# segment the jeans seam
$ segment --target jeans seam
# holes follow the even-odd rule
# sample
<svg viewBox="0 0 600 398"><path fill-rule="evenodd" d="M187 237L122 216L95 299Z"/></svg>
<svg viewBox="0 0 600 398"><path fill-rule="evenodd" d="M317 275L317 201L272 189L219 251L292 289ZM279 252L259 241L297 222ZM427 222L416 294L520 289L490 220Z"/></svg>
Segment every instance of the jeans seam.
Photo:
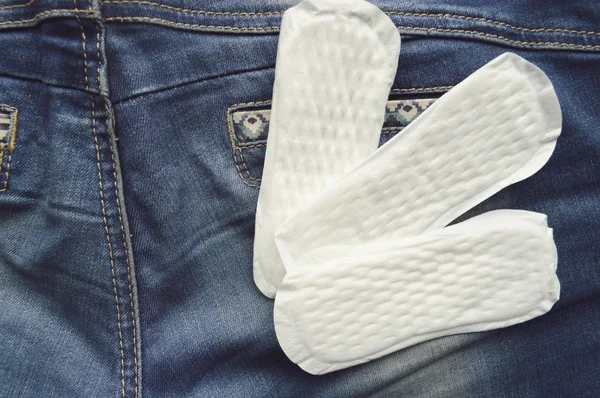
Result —
<svg viewBox="0 0 600 398"><path fill-rule="evenodd" d="M121 369L121 396L125 398L125 364L123 342L123 335L122 331L119 299L117 287L114 256L110 234L108 228L108 222L105 202L103 190L103 181L100 162L100 152L99 145L96 122L96 115L94 95L89 93L91 108L92 129L95 147L96 157L96 164L98 173L101 208L103 219L104 229L108 247L113 289L117 313L117 322L119 341ZM86 91L89 91L89 85L88 66L86 38L85 31L78 15L76 13L82 36L82 45L84 57L84 75ZM78 10L77 0L73 0L75 9Z"/></svg>
<svg viewBox="0 0 600 398"><path fill-rule="evenodd" d="M395 88L391 89L391 92L395 93L399 92L403 93L410 92L425 92L442 91L446 91L451 89L455 86L451 85L450 85L445 86L423 87L401 88Z"/></svg>
<svg viewBox="0 0 600 398"><path fill-rule="evenodd" d="M135 4L152 6L180 13L205 15L226 16L254 16L261 17L259 16L281 15L286 11L284 11L249 12L238 12L216 11L209 11L197 9L189 9L171 6L150 1L142 1L130 0L116 1L110 0L100 1L104 4Z"/></svg>
<svg viewBox="0 0 600 398"><path fill-rule="evenodd" d="M265 100L261 101L257 101L233 104L228 107L226 112L228 136L231 144L234 163L238 174L243 183L254 188L261 188L252 181L261 182L262 178L253 177L247 164L243 152L246 149L261 147L266 147L266 143L253 144L240 146L236 144L233 129L231 112L243 107L252 106L270 105L273 100ZM454 87L453 85L446 85L442 86L420 87L398 88L391 88L390 93L412 93L448 91ZM388 135L395 134L402 131L397 129L390 131L382 131L382 135L384 134ZM247 176L247 179L244 175L244 172Z"/></svg>
<svg viewBox="0 0 600 398"><path fill-rule="evenodd" d="M412 17L423 17L439 19L440 18L448 18L457 19L480 22L501 26L518 31L522 31L532 33L539 33L543 32L550 33L565 33L576 34L586 36L592 35L596 36L600 36L600 32L558 28L528 28L515 25L505 22L482 17L474 17L457 14L443 13L420 13L396 11L387 11L386 14L391 15L400 15Z"/></svg>
<svg viewBox="0 0 600 398"><path fill-rule="evenodd" d="M260 185L255 184L246 180L243 175L238 162L237 156L238 150L241 154L241 152L239 149L235 149L233 153L234 163L234 164L241 179L244 184L254 188L260 188ZM249 172L247 171L248 169L245 163L242 162L246 170L246 173L248 173L248 176L250 176Z"/></svg>
<svg viewBox="0 0 600 398"><path fill-rule="evenodd" d="M523 46L528 46L541 47L545 46L549 47L562 48L589 49L600 49L600 45L585 45L568 43L558 42L535 42L510 39L504 36L478 31L461 29L445 28L429 28L397 25L396 28L401 29L423 31L449 33L461 33L466 34L469 36L476 36L493 38L502 41Z"/></svg>
<svg viewBox="0 0 600 398"><path fill-rule="evenodd" d="M525 41L510 39L504 36L473 30L442 28L429 28L401 25L396 27L400 29L419 31L447 33L460 33L472 37L482 37L491 38L501 42L509 43L523 47L546 47L560 49L570 49L589 50L596 51L600 50L600 45L587 45L558 42L543 41L541 42ZM278 26L254 27L244 27L225 25L207 25L190 23L176 22L166 19L150 17L109 17L104 20L108 22L112 21L123 22L127 21L150 22L155 22L176 27L189 28L201 28L217 31L248 32L277 32L281 28Z"/></svg>
<svg viewBox="0 0 600 398"><path fill-rule="evenodd" d="M256 27L243 27L227 25L207 25L190 23L176 22L161 18L147 17L109 17L104 20L108 22L113 21L129 21L152 22L159 22L178 27L191 27L211 29L224 31L245 32L274 32L279 31L279 25L274 26Z"/></svg>
<svg viewBox="0 0 600 398"><path fill-rule="evenodd" d="M0 193L5 191L7 190L9 175L10 167L11 169L12 153L13 151L10 149L6 149L8 151L6 168L4 172L4 181L1 188L0 189ZM0 176L2 172L3 160L5 149L3 149L1 150L0 151Z"/></svg>
<svg viewBox="0 0 600 398"><path fill-rule="evenodd" d="M388 15L400 15L412 17L441 18L448 18L482 22L505 27L510 29L532 33L546 32L549 33L568 33L582 35L591 35L600 36L600 32L580 30L556 28L528 28L515 25L502 21L495 20L490 18L469 16L458 14L444 13L411 12L399 11L383 11ZM189 14L234 16L260 16L281 15L286 11L248 12L210 11L198 9L189 9L167 5L145 0L104 0L102 4L135 4L152 6L180 13Z"/></svg>
<svg viewBox="0 0 600 398"><path fill-rule="evenodd" d="M95 15L100 15L99 11L91 10L80 10L76 8L75 10L67 9L57 9L44 11L34 15L33 18L11 21L4 21L0 22L0 26L5 25L14 25L32 23L38 21L40 17L47 15L57 14L60 16L67 16L73 14L79 21L80 17L79 14L83 14Z"/></svg>
<svg viewBox="0 0 600 398"><path fill-rule="evenodd" d="M0 10L11 9L20 8L24 8L29 6L33 4L33 3L38 0L30 0L25 3L19 4L10 5L6 6L0 6Z"/></svg>
<svg viewBox="0 0 600 398"><path fill-rule="evenodd" d="M12 117L11 129L9 133L10 141L6 144L0 145L0 176L2 176L3 170L3 164L4 156L7 156L6 164L6 168L4 171L4 180L0 189L0 193L6 191L8 186L9 174L11 168L12 156L16 143L16 133L18 118L18 109L12 106L5 104L0 104L3 107L8 109L12 112L11 119Z"/></svg>
<svg viewBox="0 0 600 398"><path fill-rule="evenodd" d="M109 146L112 164L114 190L118 217L124 249L126 264L127 278L129 294L131 314L133 344L134 360L134 381L135 397L138 397L138 374L137 333L133 294L131 279L131 261L128 250L123 219L121 209L118 187L116 169L115 154L111 144ZM96 44L96 52L98 64L98 79L100 76L100 65L101 61L100 52L100 31L97 24L95 23L97 43ZM105 123L108 129L110 113L106 100L103 100L106 114Z"/></svg>
<svg viewBox="0 0 600 398"><path fill-rule="evenodd" d="M240 150L239 153L244 167L245 171L248 176L249 179L260 182L262 181L262 178L252 177L247 166L245 158L243 154L243 150Z"/></svg>
<svg viewBox="0 0 600 398"><path fill-rule="evenodd" d="M470 21L483 22L499 26L518 31L522 31L532 33L567 33L588 36L586 35L600 36L600 32L581 30L557 28L548 28L544 27L538 28L529 28L511 24L507 22L496 20L490 18L469 16L460 14L445 13L412 12L404 11L383 11L388 15L398 15L421 18L450 19L457 19ZM189 9L162 4L156 2L144 0L104 0L102 4L135 4L151 6L169 10L177 13L222 16L254 16L258 17L262 16L281 15L286 11L245 12L211 11L196 9Z"/></svg>
<svg viewBox="0 0 600 398"><path fill-rule="evenodd" d="M251 181L247 181L240 168L237 154L238 150L242 158L241 162L249 178L255 181L260 181L260 179L251 176L243 155L241 155L242 151L245 147L241 147L236 144L233 131L233 127L231 121L231 112L239 107L255 105L266 105L271 103L271 100L266 100L262 101L258 101L242 103L233 104L228 107L226 111L226 115L228 135L231 143L233 160L239 176L244 183L249 186L255 188L260 188L260 185L255 184ZM255 145L252 147L256 147L260 145ZM265 147L265 144L261 145Z"/></svg>

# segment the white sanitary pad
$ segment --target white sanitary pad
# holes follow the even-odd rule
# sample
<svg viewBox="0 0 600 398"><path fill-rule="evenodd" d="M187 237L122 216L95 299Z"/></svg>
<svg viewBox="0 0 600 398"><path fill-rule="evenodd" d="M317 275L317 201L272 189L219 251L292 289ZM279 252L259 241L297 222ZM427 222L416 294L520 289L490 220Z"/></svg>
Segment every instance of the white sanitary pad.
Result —
<svg viewBox="0 0 600 398"><path fill-rule="evenodd" d="M306 0L284 13L278 49L271 117L264 170L257 208L254 256L254 279L260 290L268 297L273 298L285 272L274 242L274 230L287 218L294 215L299 208L309 203L312 198L376 150L385 112L385 106L396 71L400 45L400 35L391 20L375 6L363 0Z"/></svg>
<svg viewBox="0 0 600 398"><path fill-rule="evenodd" d="M394 76L399 49L399 37L391 21L375 7L361 0L306 0L284 14L278 52L273 103L264 172L257 209L254 254L254 280L265 296L275 297L275 327L280 344L290 359L312 374L321 374L362 363L419 342L452 334L488 330L523 322L547 312L559 297L556 248L544 214L512 210L495 211L446 228L447 224L501 189L536 173L550 158L561 130L561 111L551 83L539 68L510 52L489 62L439 99L392 140L376 151L389 89Z"/></svg>
<svg viewBox="0 0 600 398"><path fill-rule="evenodd" d="M535 173L546 163L553 151L561 128L561 112L552 85L541 70L514 54L504 54L481 68L437 101L401 133L291 217L276 230L276 243L288 273L275 299L275 326L279 342L289 358L311 373L321 374L359 364L422 341L452 334L488 330L526 321L547 312L558 298L559 286L555 273L557 262L556 249L544 214L506 210L489 213L450 227L443 227L474 206L503 188Z"/></svg>
<svg viewBox="0 0 600 398"><path fill-rule="evenodd" d="M352 245L384 239L396 239L417 235L425 231L443 227L474 206L510 184L531 176L546 163L553 151L561 129L561 114L559 104L550 81L540 69L517 55L506 53L489 62L443 96L400 133L277 229L276 240L281 257L288 272L294 267L301 256L316 248L332 245Z"/></svg>
<svg viewBox="0 0 600 398"><path fill-rule="evenodd" d="M434 230L418 236L394 241L382 240L369 244L323 247L308 253L286 277L276 296L274 313L276 333L281 346L288 357L312 374L322 374L368 361L408 346L437 337L504 327L534 318L548 311L559 297L559 284L555 274L557 258L551 231L547 226L545 215L522 211L501 210L488 213L446 228Z"/></svg>

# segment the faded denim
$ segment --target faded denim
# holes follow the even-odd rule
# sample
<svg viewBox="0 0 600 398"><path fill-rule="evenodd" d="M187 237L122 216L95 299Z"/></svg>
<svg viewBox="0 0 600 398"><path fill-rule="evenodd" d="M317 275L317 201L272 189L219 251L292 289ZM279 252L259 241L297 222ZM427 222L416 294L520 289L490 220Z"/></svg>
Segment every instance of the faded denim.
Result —
<svg viewBox="0 0 600 398"><path fill-rule="evenodd" d="M539 65L554 83L563 111L563 132L550 162L535 176L505 189L472 211L471 215L498 208L526 209L548 214L558 248L561 299L548 314L526 323L493 332L453 336L424 343L361 366L322 376L308 375L288 360L277 344L272 321L272 301L261 295L251 279L254 214L264 157L264 144L241 149L231 140L227 111L243 105L269 107L281 13L297 1L239 0L194 2L181 0L2 0L0 6L0 103L19 109L15 145L2 163L7 185L0 196L0 397L423 397L593 397L600 389L600 194L600 6L595 0L499 1L466 0L374 1L393 19L403 37L402 52L391 98L436 98L495 56L510 50Z"/></svg>

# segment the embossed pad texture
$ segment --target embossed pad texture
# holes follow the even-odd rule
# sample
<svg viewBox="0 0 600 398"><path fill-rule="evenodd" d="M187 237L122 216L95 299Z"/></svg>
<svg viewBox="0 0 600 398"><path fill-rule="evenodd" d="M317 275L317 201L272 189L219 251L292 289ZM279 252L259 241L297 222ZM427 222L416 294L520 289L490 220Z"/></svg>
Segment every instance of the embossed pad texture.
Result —
<svg viewBox="0 0 600 398"><path fill-rule="evenodd" d="M427 232L415 237L349 246L332 246L319 248L300 258L297 267L288 272L276 296L274 313L276 333L281 346L289 358L310 373L321 374L359 364L423 341L452 334L488 330L523 322L546 313L558 299L560 288L556 275L557 257L551 229L546 226L546 215L524 211L500 210L481 215L456 225Z"/></svg>
<svg viewBox="0 0 600 398"><path fill-rule="evenodd" d="M532 175L546 163L553 151L561 129L561 112L553 87L544 73L534 65L514 54L506 53L489 62L439 99L400 133L278 228L275 235L280 255L288 272L297 266L296 262L303 255L317 248L330 245L354 245L385 239L396 239L417 235L425 231L443 227L466 211L503 188Z"/></svg>
<svg viewBox="0 0 600 398"><path fill-rule="evenodd" d="M385 106L396 71L400 45L400 35L391 20L375 6L363 0L306 0L284 13L278 49L272 107L265 162L257 208L254 254L254 281L259 288L267 297L274 297L285 272L274 241L274 232L281 222L292 215L319 193L376 150L385 113Z"/></svg>

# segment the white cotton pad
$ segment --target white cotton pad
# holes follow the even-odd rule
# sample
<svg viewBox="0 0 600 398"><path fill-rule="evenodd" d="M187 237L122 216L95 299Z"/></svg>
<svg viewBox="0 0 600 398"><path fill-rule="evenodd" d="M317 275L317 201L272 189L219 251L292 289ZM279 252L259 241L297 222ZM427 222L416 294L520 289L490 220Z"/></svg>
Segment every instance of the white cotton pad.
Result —
<svg viewBox="0 0 600 398"><path fill-rule="evenodd" d="M561 114L559 104L550 81L540 69L517 55L506 53L482 67L438 100L399 134L278 228L275 235L278 248L288 273L295 265L295 261L304 254L316 248L331 245L350 245L417 235L427 230L443 227L466 211L505 187L530 176L540 169L551 156L561 129Z"/></svg>
<svg viewBox="0 0 600 398"><path fill-rule="evenodd" d="M484 214L459 224L406 239L351 246L322 247L302 257L294 270L288 272L276 296L274 314L275 328L280 345L288 357L309 373L322 374L363 363L417 343L446 335L495 329L523 322L546 313L559 298L560 287L556 275L557 257L551 229L547 228L546 215L521 211L501 210Z"/></svg>
<svg viewBox="0 0 600 398"><path fill-rule="evenodd" d="M391 20L375 6L363 0L306 0L284 13L278 48L271 115L265 162L257 208L254 253L254 281L259 288L267 297L274 297L285 272L274 241L275 228L298 209L377 149L385 112L385 106L396 71L400 45L400 35Z"/></svg>

